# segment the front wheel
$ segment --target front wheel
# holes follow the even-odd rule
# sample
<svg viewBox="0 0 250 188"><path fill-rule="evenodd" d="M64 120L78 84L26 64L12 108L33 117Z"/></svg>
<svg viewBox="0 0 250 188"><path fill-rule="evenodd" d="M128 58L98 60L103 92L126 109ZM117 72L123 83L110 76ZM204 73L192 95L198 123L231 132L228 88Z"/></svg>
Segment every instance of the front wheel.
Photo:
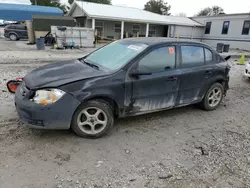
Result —
<svg viewBox="0 0 250 188"><path fill-rule="evenodd" d="M114 123L114 117L113 112L111 106L104 101L100 100L92 100L80 105L73 116L72 121L71 127L76 134L82 137L93 138L98 138L106 134L110 130Z"/></svg>
<svg viewBox="0 0 250 188"><path fill-rule="evenodd" d="M201 101L202 108L208 111L215 110L220 104L223 98L224 93L224 89L223 87L220 83L216 83L212 85L207 92L202 102Z"/></svg>

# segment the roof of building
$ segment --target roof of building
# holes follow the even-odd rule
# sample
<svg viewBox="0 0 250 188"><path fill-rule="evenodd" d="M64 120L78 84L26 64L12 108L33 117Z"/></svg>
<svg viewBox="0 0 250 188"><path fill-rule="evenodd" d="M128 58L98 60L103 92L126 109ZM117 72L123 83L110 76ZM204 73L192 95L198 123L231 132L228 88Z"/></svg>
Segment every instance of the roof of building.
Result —
<svg viewBox="0 0 250 188"><path fill-rule="evenodd" d="M71 8L68 15L72 15L73 12L76 7L76 6L80 7L87 16L91 18L115 20L128 21L147 23L161 24L166 25L168 24L173 25L199 26L203 26L203 25L197 22L186 17L182 17L170 16L156 14L148 11L143 10L136 8L118 6L101 4L91 3L80 1L75 1Z"/></svg>
<svg viewBox="0 0 250 188"><path fill-rule="evenodd" d="M32 20L32 15L63 15L63 11L60 9L56 7L40 6L30 5L16 4L12 4L0 3L0 19L4 20L23 21L28 20Z"/></svg>
<svg viewBox="0 0 250 188"><path fill-rule="evenodd" d="M154 45L162 43L174 43L176 42L181 43L185 43L200 44L208 46L207 44L193 40L189 39L182 39L172 38L156 37L139 37L135 38L128 38L120 40L122 41L129 41L137 43L141 43L149 45Z"/></svg>
<svg viewBox="0 0 250 188"><path fill-rule="evenodd" d="M200 18L215 17L221 17L236 16L250 16L250 13L234 13L232 14L221 14L215 15L201 16L195 16L190 18Z"/></svg>

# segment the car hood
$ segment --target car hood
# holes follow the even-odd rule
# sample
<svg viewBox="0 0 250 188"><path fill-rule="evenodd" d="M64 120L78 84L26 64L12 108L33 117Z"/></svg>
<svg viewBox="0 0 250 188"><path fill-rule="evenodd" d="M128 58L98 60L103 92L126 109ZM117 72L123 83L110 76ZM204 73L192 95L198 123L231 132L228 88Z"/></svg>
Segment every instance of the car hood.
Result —
<svg viewBox="0 0 250 188"><path fill-rule="evenodd" d="M89 78L105 75L109 74L108 73L91 67L83 63L78 60L74 60L70 61L67 61L50 64L39 68L34 70L25 76L24 79L25 85L31 89L35 89L49 87L56 87L72 82Z"/></svg>

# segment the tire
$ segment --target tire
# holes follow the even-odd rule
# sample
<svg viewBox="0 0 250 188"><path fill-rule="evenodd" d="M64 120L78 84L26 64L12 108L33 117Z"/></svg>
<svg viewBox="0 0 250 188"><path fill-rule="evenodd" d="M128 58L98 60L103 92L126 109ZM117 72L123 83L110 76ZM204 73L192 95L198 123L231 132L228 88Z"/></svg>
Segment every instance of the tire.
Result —
<svg viewBox="0 0 250 188"><path fill-rule="evenodd" d="M223 98L224 94L224 90L223 86L219 83L214 83L208 90L205 95L202 102L201 101L201 106L204 110L211 111L216 109L220 104Z"/></svg>
<svg viewBox="0 0 250 188"><path fill-rule="evenodd" d="M10 40L13 41L17 41L18 40L18 36L17 35L12 33L12 34L9 35Z"/></svg>
<svg viewBox="0 0 250 188"><path fill-rule="evenodd" d="M112 109L111 106L104 101L100 100L91 100L80 105L75 112L72 119L71 127L74 132L81 137L88 138L99 138L103 136L109 132L114 123L114 114Z"/></svg>

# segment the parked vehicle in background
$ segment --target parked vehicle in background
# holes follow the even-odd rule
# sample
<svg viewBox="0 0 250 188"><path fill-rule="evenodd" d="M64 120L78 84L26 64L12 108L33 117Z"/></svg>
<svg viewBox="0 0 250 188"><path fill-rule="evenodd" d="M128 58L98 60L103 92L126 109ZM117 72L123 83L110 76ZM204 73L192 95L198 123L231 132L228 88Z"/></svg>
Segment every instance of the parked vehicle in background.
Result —
<svg viewBox="0 0 250 188"><path fill-rule="evenodd" d="M9 38L10 40L15 41L21 39L28 39L28 34L26 25L18 24L12 24L14 25L9 25L5 27L4 32L4 34L5 38Z"/></svg>
<svg viewBox="0 0 250 188"><path fill-rule="evenodd" d="M156 38L132 38L117 41L109 44L86 56L80 59L71 61L50 64L35 70L25 76L22 83L17 89L15 99L16 108L21 120L30 125L30 127L44 129L67 129L72 128L77 135L84 137L92 137L96 138L101 136L108 132L113 125L115 117L121 117L132 116L184 106L192 104L199 103L206 110L215 110L221 102L223 97L228 89L229 75L230 68L225 59L210 47L202 43L187 41L181 41L176 39Z"/></svg>
<svg viewBox="0 0 250 188"><path fill-rule="evenodd" d="M244 75L248 77L250 80L250 61L246 63L246 66Z"/></svg>

